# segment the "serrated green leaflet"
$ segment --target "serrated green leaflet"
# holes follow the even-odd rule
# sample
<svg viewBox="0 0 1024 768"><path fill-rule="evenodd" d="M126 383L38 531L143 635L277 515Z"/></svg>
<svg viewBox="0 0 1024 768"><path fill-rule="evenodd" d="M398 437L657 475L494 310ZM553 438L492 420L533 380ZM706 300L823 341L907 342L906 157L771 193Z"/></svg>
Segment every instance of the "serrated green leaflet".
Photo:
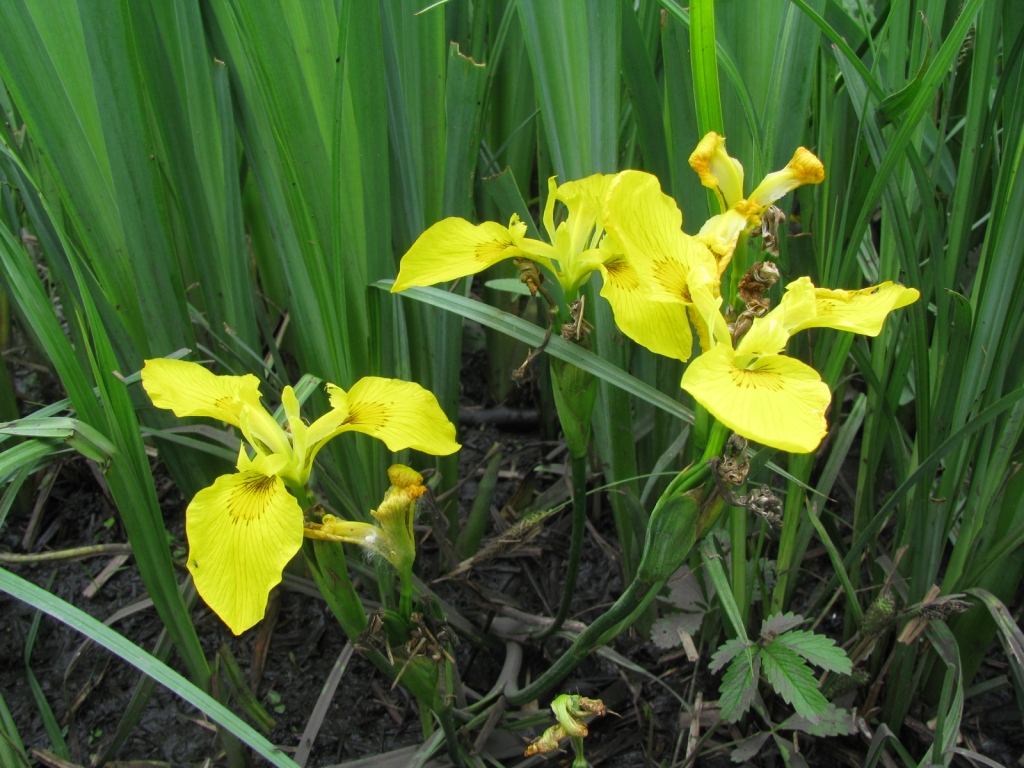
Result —
<svg viewBox="0 0 1024 768"><path fill-rule="evenodd" d="M828 702L820 692L816 681L809 667L797 653L786 647L774 642L760 649L763 671L768 682L776 692L800 714L808 718L813 722L827 711Z"/></svg>
<svg viewBox="0 0 1024 768"><path fill-rule="evenodd" d="M792 630L774 638L772 644L788 648L801 656L812 664L827 670L842 674L848 674L852 668L851 662L844 651L835 645L835 641L823 635L817 634L807 630Z"/></svg>

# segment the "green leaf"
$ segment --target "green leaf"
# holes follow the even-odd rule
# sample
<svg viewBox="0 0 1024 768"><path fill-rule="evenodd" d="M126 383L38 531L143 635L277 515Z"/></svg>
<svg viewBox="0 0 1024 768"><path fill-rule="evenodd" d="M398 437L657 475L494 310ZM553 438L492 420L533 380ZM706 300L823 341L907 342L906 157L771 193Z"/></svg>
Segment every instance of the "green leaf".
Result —
<svg viewBox="0 0 1024 768"><path fill-rule="evenodd" d="M675 400L581 347L558 337L552 336L546 340L545 350L548 354L570 363L640 398L689 423L693 420L692 412ZM534 347L545 343L545 331L538 326L479 302L431 287L415 287L402 292L403 296L442 308L509 335ZM379 288L388 290L394 281L384 280L373 284Z"/></svg>
<svg viewBox="0 0 1024 768"><path fill-rule="evenodd" d="M844 650L835 645L835 641L831 638L805 630L794 630L776 637L772 644L785 647L795 652L814 665L830 671L842 674L849 674L852 670L852 665Z"/></svg>
<svg viewBox="0 0 1024 768"><path fill-rule="evenodd" d="M720 689L719 702L722 719L728 722L735 722L751 707L757 688L757 683L761 666L761 654L751 647L740 649L739 655L733 661L723 678Z"/></svg>
<svg viewBox="0 0 1024 768"><path fill-rule="evenodd" d="M893 122L909 108L921 87L930 59L931 41L915 77L907 85L883 99L877 108L880 126Z"/></svg>
<svg viewBox="0 0 1024 768"><path fill-rule="evenodd" d="M761 649L761 654L765 676L775 691L801 715L816 723L828 711L828 702L820 692L811 670L797 653L774 642Z"/></svg>
<svg viewBox="0 0 1024 768"><path fill-rule="evenodd" d="M35 607L88 637L180 696L186 701L235 734L272 764L284 768L296 768L296 764L267 740L221 704L179 674L121 635L79 609L4 569L0 569L0 590Z"/></svg>
<svg viewBox="0 0 1024 768"><path fill-rule="evenodd" d="M701 550L702 558L707 570L712 579L718 598L734 632L739 639L747 640L745 624L734 598L731 587L722 565L722 558L715 548L712 540L707 538Z"/></svg>
<svg viewBox="0 0 1024 768"><path fill-rule="evenodd" d="M708 669L712 672L717 672L732 660L745 649L753 646L750 641L742 639L732 639L723 644L713 655Z"/></svg>
<svg viewBox="0 0 1024 768"><path fill-rule="evenodd" d="M531 295L529 288L520 280L516 278L500 278L496 279L485 281L485 286L492 289L507 292L516 295L527 297Z"/></svg>

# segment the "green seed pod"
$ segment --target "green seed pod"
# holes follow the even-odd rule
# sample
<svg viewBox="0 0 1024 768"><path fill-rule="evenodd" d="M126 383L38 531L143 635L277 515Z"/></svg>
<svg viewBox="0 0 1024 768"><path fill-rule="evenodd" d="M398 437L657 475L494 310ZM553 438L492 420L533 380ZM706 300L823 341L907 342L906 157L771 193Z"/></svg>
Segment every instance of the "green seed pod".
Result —
<svg viewBox="0 0 1024 768"><path fill-rule="evenodd" d="M637 579L650 582L665 581L680 567L696 541L700 522L700 505L701 489L695 489L673 498L656 508L648 523L643 554L637 573Z"/></svg>
<svg viewBox="0 0 1024 768"><path fill-rule="evenodd" d="M570 454L575 458L585 455L589 442L592 416L597 390L597 379L591 374L573 365L552 357L550 364L552 389L559 418Z"/></svg>

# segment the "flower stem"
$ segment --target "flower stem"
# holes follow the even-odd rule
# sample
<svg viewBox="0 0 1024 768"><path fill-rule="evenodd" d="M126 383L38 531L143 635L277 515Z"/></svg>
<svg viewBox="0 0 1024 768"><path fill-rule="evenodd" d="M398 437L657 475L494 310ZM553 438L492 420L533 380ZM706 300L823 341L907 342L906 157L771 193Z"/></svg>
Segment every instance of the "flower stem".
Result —
<svg viewBox="0 0 1024 768"><path fill-rule="evenodd" d="M512 681L506 687L505 699L511 706L520 706L537 698L550 690L596 648L609 642L632 625L661 590L671 573L684 559L698 537L707 531L717 517L719 503L699 508L695 500L684 495L705 483L710 473L707 459L720 453L730 431L716 421L710 432L704 458L677 475L659 499L648 523L648 534L643 557L633 580L612 606L578 635L572 645L538 678L525 688L516 690ZM674 549L671 563L667 562L663 549L668 542L662 538L670 535Z"/></svg>
<svg viewBox="0 0 1024 768"><path fill-rule="evenodd" d="M403 569L399 571L400 588L399 607L399 614L404 621L410 621L412 610L413 584L411 569Z"/></svg>
<svg viewBox="0 0 1024 768"><path fill-rule="evenodd" d="M568 615L576 588L586 522L586 503L587 457L585 453L580 456L571 456L573 492L572 527L570 547L560 606L552 624L537 636L536 639L544 639L560 629Z"/></svg>
<svg viewBox="0 0 1024 768"><path fill-rule="evenodd" d="M625 620L631 617L637 607L644 603L649 591L659 589L665 582L652 582L635 579L611 607L584 630L580 634L569 648L557 659L553 665L531 684L519 690L509 690L511 683L506 689L506 699L511 706L520 706L537 698L552 689L566 675L573 669L593 650L613 637L611 633L612 629L625 629Z"/></svg>

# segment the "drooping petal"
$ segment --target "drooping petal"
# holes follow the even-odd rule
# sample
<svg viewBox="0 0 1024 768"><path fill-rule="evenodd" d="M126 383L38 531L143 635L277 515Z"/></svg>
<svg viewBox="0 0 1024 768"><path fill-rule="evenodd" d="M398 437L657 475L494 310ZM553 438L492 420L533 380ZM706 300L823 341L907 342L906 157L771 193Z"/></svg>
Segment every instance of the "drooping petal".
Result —
<svg viewBox="0 0 1024 768"><path fill-rule="evenodd" d="M322 523L306 523L302 533L308 538L359 545L384 558L390 560L394 549L381 528L363 522L343 520L328 514L323 516Z"/></svg>
<svg viewBox="0 0 1024 768"><path fill-rule="evenodd" d="M694 324L701 339L701 348L706 351L715 343L723 343L731 346L731 335L726 321L720 310L723 301L720 294L719 276L707 265L694 267L690 272L687 279L692 300L691 317L696 315L697 319Z"/></svg>
<svg viewBox="0 0 1024 768"><path fill-rule="evenodd" d="M640 171L625 171L617 175L610 186L605 206L604 225L655 300L692 303L687 283L687 277L692 267L703 264L717 270L714 258L707 248L681 231L682 215L673 199L662 192L657 177Z"/></svg>
<svg viewBox="0 0 1024 768"><path fill-rule="evenodd" d="M705 135L689 158L689 164L699 175L702 185L716 190L721 198L724 209L730 208L743 197L744 170L738 160L729 156L725 148L725 138L714 132L710 132Z"/></svg>
<svg viewBox="0 0 1024 768"><path fill-rule="evenodd" d="M358 431L382 440L392 452L410 448L435 455L448 455L462 447L455 441L456 427L448 420L433 394L416 383L380 377L363 377L347 392L333 384L327 385L332 410L311 424L307 433L307 461L311 462L316 453L326 441L343 432Z"/></svg>
<svg viewBox="0 0 1024 768"><path fill-rule="evenodd" d="M297 501L286 489L282 479L250 470L220 477L209 487L196 494L186 512L186 529L190 548L188 565L198 592L236 635L255 625L263 617L270 590L280 582L283 569L300 548L303 535L302 511Z"/></svg>
<svg viewBox="0 0 1024 768"><path fill-rule="evenodd" d="M260 407L259 379L251 374L240 376L216 375L197 363L174 359L157 358L145 361L141 374L143 386L156 407L172 410L179 417L197 416L218 419L234 426L239 426L239 416L244 406Z"/></svg>
<svg viewBox="0 0 1024 768"><path fill-rule="evenodd" d="M792 326L791 333L814 327L827 327L872 336L878 335L889 312L912 304L921 296L918 290L888 281L878 285L855 291L814 288L815 314Z"/></svg>
<svg viewBox="0 0 1024 768"><path fill-rule="evenodd" d="M651 299L648 291L644 290L636 270L623 255L604 261L600 266L603 277L601 295L607 299L612 308L616 325L627 336L655 353L685 361L689 359L692 351L692 334L687 320L684 306L677 302L656 301Z"/></svg>
<svg viewBox="0 0 1024 768"><path fill-rule="evenodd" d="M515 232L495 222L485 222L476 226L461 218L451 217L438 222L423 232L401 260L399 275L390 291L397 292L415 286L426 286L474 274L504 259L524 255L522 249L516 245L516 239L525 235L525 224L513 222L513 227L521 227L523 231Z"/></svg>
<svg viewBox="0 0 1024 768"><path fill-rule="evenodd" d="M762 210L794 189L804 184L819 184L825 179L825 168L816 156L804 147L798 147L789 163L783 170L768 174L748 198L749 203Z"/></svg>
<svg viewBox="0 0 1024 768"><path fill-rule="evenodd" d="M825 415L831 398L829 390L814 369L795 359L782 355L769 355L756 360L746 369L736 366L735 353L728 345L720 344L697 358L686 367L681 386L723 424L743 436L768 446L795 453L807 453L815 450L826 433Z"/></svg>

